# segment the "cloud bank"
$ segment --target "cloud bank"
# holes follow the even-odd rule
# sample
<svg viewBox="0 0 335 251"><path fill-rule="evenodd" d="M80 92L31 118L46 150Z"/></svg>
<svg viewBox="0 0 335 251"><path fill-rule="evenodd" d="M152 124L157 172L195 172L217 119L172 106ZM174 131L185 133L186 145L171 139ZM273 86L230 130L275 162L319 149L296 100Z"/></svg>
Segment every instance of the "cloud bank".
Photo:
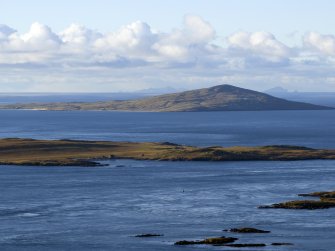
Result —
<svg viewBox="0 0 335 251"><path fill-rule="evenodd" d="M261 89L278 85L285 86L290 89L321 90L335 90L334 60L335 56L335 36L313 32L306 33L301 39L301 45L294 47L287 45L280 41L271 33L262 31L252 32L239 31L223 39L218 38L214 28L199 16L189 15L184 17L182 26L167 32L157 31L145 22L137 21L124 26L115 32L103 33L78 24L72 24L62 31L56 32L46 25L37 22L32 24L28 32L22 33L6 25L0 25L0 73L2 77L0 81L0 91L110 91L131 90L151 87L170 86L192 88L224 83L236 84L250 88Z"/></svg>

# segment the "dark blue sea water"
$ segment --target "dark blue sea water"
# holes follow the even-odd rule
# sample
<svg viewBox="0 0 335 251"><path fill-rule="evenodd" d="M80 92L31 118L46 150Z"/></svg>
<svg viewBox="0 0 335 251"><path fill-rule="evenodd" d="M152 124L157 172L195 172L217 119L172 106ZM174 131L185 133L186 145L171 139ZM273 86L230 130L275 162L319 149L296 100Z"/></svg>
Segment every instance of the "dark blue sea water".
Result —
<svg viewBox="0 0 335 251"><path fill-rule="evenodd" d="M247 162L171 162L116 160L104 162L110 166L89 168L85 167L32 167L0 166L0 250L197 250L333 250L335 243L335 209L309 211L273 210L256 209L258 205L274 203L298 198L295 194L308 192L335 189L335 161ZM0 137L62 138L137 141L164 141L201 146L214 145L249 145L292 144L323 148L335 148L335 111L226 112L200 113L128 113L106 112L57 112L35 111L0 111ZM254 243L293 242L295 246L290 246L241 249L209 246L179 247L173 246L173 242L184 239L198 239L223 235L240 237L240 243ZM255 227L270 230L270 234L241 235L222 232L223 229L245 226ZM132 236L142 233L161 233L164 237L150 238L136 238Z"/></svg>
<svg viewBox="0 0 335 251"><path fill-rule="evenodd" d="M75 111L68 112L28 111L10 111L0 110L0 137L25 137L53 139L67 138L72 139L84 139L126 141L169 141L177 143L202 146L215 145L229 146L234 145L257 145L288 144L322 148L335 148L335 110L321 111L275 111L253 112L238 112L162 113L101 112Z"/></svg>

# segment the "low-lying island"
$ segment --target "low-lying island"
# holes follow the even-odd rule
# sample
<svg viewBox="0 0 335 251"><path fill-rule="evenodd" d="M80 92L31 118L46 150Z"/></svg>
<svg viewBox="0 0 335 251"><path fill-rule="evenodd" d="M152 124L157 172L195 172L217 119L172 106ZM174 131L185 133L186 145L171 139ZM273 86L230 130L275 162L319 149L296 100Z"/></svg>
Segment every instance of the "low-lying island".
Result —
<svg viewBox="0 0 335 251"><path fill-rule="evenodd" d="M44 140L13 138L0 139L0 165L23 165L46 166L97 166L101 164L96 160L111 159L161 160L172 161L256 161L267 160L265 161L278 160L282 161L297 160L328 159L335 159L335 150L315 149L305 147L282 145L247 147L242 146L230 147L213 146L200 148L199 147L180 145L167 142L158 143L152 142L125 142L70 140L66 139L60 140Z"/></svg>

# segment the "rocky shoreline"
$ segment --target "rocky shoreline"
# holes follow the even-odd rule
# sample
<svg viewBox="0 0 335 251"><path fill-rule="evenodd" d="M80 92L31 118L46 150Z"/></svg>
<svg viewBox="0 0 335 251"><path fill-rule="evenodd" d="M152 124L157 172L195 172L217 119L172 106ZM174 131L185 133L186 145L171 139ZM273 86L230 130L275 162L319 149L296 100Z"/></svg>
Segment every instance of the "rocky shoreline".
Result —
<svg viewBox="0 0 335 251"><path fill-rule="evenodd" d="M213 237L207 238L200 240L181 240L174 242L174 245L179 246L207 245L214 246L232 247L243 248L259 247L274 246L284 246L295 245L292 243L283 242L263 243L242 243L244 242L237 243L241 240L234 236L222 236L218 237ZM272 232L270 231L264 230L248 227L241 228L234 228L222 231L229 232L233 234L255 234L259 236L259 234L267 234ZM144 238L153 237L162 237L165 235L159 234L139 234L132 237L146 237Z"/></svg>
<svg viewBox="0 0 335 251"><path fill-rule="evenodd" d="M323 209L334 208L335 206L335 191L329 191L327 192L316 192L304 194L298 194L298 196L319 198L317 199L319 200L298 200L290 201L279 203L277 203L270 205L259 206L259 208L264 209L272 209L270 208L279 209L301 209L312 210Z"/></svg>
<svg viewBox="0 0 335 251"><path fill-rule="evenodd" d="M240 236L245 234L258 235L269 234L272 232L268 230L259 229L251 227L243 227L239 228L234 228L222 230L221 231L228 232L233 235L239 235L237 236L223 236L206 238L201 240L181 240L174 242L174 245L181 246L205 245L229 247L244 248L260 247L273 246L293 246L293 243L285 242L259 243L254 243L250 242L246 243L238 243ZM259 208L276 209L276 208L287 209L304 209L308 210L325 209L335 207L335 191L324 191L320 192L317 192L298 194L298 196L307 197L312 197L320 199L318 200L301 200L291 201L269 205L263 206L259 206ZM165 236L161 234L141 234L134 237L160 237Z"/></svg>

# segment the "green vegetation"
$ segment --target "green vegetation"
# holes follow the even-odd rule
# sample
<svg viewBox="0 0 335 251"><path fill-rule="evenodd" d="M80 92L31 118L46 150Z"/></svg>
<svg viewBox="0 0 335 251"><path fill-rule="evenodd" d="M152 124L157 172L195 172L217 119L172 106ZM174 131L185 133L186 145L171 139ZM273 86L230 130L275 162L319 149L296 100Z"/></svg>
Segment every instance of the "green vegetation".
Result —
<svg viewBox="0 0 335 251"><path fill-rule="evenodd" d="M15 104L11 105L1 105L0 109L20 109L43 110L57 110L61 111L68 110L99 110L122 111L139 111L162 112L202 111L233 111L268 110L314 110L335 109L328 107L299 102L290 101L268 95L263 93L228 85L220 85L209 88L206 88L178 93L162 95L148 98L124 101L117 101L95 102L90 103L80 102L46 103Z"/></svg>
<svg viewBox="0 0 335 251"><path fill-rule="evenodd" d="M223 147L217 146L202 148L190 146L179 145L167 142L163 143L145 142L138 143L134 142L87 141L69 140L38 140L30 139L10 138L8 139L0 139L0 164L5 165L28 165L51 166L94 166L100 164L93 160L106 159L125 159L148 160L185 161L243 161L266 160L299 160L322 159L335 159L335 150L321 150L301 147L289 146L240 147Z"/></svg>

